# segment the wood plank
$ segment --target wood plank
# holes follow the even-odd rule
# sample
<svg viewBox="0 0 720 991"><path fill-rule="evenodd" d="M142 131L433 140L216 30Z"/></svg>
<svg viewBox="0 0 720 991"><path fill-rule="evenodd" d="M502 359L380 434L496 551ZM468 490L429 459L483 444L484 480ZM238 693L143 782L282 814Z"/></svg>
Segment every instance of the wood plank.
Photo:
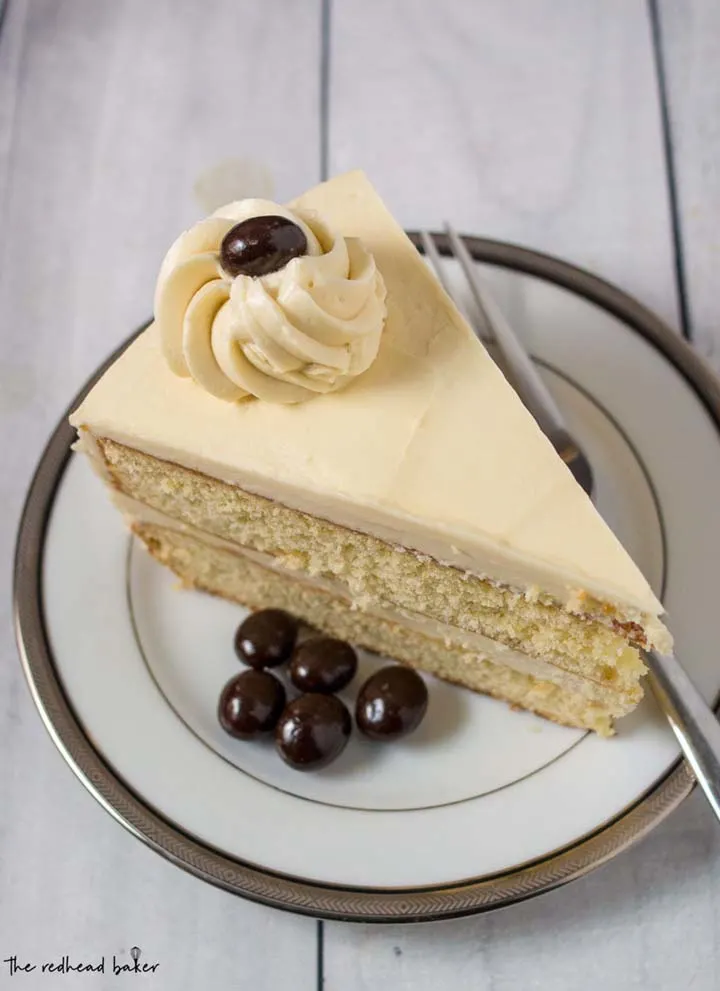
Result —
<svg viewBox="0 0 720 991"><path fill-rule="evenodd" d="M248 156L272 166L279 196L286 198L319 180L319 2L216 0L211 6L183 0L127 0L123 3L99 3L95 0L12 0L0 40L0 423L6 459L0 477L0 554L10 562L16 522L27 481L48 434L76 390L101 359L151 313L153 281L169 240L200 214L191 190L197 174L227 156ZM316 987L316 927L313 921L270 911L207 886L166 863L124 832L83 790L50 743L26 691L12 636L8 566L0 579L0 929L4 959L14 953L26 960L51 960L66 952L80 959L127 953L132 944L141 946L144 959L161 963L154 986L194 990L207 986ZM48 976L22 975L24 988L46 988ZM0 985L5 986L6 966L0 963Z"/></svg>
<svg viewBox="0 0 720 991"><path fill-rule="evenodd" d="M690 0L680 5L669 0L658 0L660 35L667 93L678 195L680 230L688 297L691 335L697 347L720 369L720 326L716 291L717 273L720 264L720 237L717 232L720 213L720 78L717 67L720 56L720 6L712 0Z"/></svg>
<svg viewBox="0 0 720 991"><path fill-rule="evenodd" d="M407 927L343 927L326 924L325 969L327 991L368 991L380 987L397 991L433 991L448 987L471 991L558 991L566 989L636 991L677 991L681 988L714 991L718 986L717 915L720 904L720 833L701 796L697 794L638 847L591 875L557 891L496 913L442 924Z"/></svg>
<svg viewBox="0 0 720 991"><path fill-rule="evenodd" d="M630 291L675 326L677 317L659 108L645 0L512 0L506 3L448 4L441 13L433 0L369 0L361 5L340 3L333 8L330 140L330 170L365 167L398 218L407 226L440 226L445 218L467 232L523 243L586 266Z"/></svg>
<svg viewBox="0 0 720 991"><path fill-rule="evenodd" d="M466 231L523 243L583 265L630 291L677 329L678 318L660 108L649 20L644 2L551 0L445 5L441 14L430 0L367 1L362 5L338 3L333 6L329 146L330 172L364 166L392 209L406 226L440 226L446 217ZM696 964L699 952L712 938L717 866L704 866L708 847L718 848L713 826L701 803L693 802L642 845L601 871L558 892L495 915L443 925L406 928L325 926L325 986L350 991L379 987L433 991L448 984L476 989L555 988L581 986L589 991L606 987L674 989L692 980L707 990L714 986L714 963ZM679 931L674 918L682 905L698 921L696 932L685 918L682 941L665 939L664 933Z"/></svg>

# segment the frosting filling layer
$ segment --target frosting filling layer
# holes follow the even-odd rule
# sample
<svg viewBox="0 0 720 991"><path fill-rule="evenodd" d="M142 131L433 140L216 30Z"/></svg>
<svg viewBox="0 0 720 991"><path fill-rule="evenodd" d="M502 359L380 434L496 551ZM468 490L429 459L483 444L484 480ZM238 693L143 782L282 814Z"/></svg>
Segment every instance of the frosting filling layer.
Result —
<svg viewBox="0 0 720 991"><path fill-rule="evenodd" d="M390 609L373 605L363 606L363 611L370 615L410 629L431 639L443 642L447 646L458 647L479 659L506 666L517 672L557 684L567 691L576 692L589 699L600 701L609 699L635 704L643 694L638 686L634 691L620 692L609 686L568 671L479 634L454 627L404 609ZM287 569L272 556L234 543L186 524L117 491L112 494L113 502L130 523L144 523L188 534L203 542L241 556L290 579L347 601L351 608L361 608L349 599L347 587L337 582Z"/></svg>
<svg viewBox="0 0 720 991"><path fill-rule="evenodd" d="M625 641L642 636L642 629L626 634L602 608L597 616L587 611L593 603L579 599L574 610L566 610L539 589L514 589L392 544L296 510L196 472L157 459L106 439L89 439L88 452L103 459L117 489L188 524L242 546L269 552L289 568L337 579L347 586L345 594L355 601L415 610L415 602L423 605L415 611L459 628L480 632L511 647L519 646L531 636L534 656L550 656L559 666L608 681L608 665L624 683L645 671L635 650ZM569 651L574 659L570 664L562 660ZM583 620L585 628L577 623L574 614Z"/></svg>

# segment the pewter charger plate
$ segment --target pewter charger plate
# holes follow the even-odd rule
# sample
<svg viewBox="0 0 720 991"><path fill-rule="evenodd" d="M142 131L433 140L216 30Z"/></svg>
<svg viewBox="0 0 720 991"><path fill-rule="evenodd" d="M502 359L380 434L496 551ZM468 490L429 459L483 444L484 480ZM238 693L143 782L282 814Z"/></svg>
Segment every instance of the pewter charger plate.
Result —
<svg viewBox="0 0 720 991"><path fill-rule="evenodd" d="M63 416L42 457L25 505L18 540L15 577L17 638L30 689L50 735L80 780L117 820L163 856L203 879L262 903L316 916L362 921L419 921L464 915L503 906L561 885L602 864L645 834L687 796L694 782L651 698L623 722L612 741L560 727L452 686L432 682L430 713L420 730L405 742L385 747L355 737L337 763L316 775L292 772L267 745L233 742L216 725L215 706L220 687L238 668L230 645L243 609L199 593L176 590L173 577L133 543L84 460L71 453L72 432ZM715 600L720 528L714 525L720 498L720 392L717 382L691 350L642 306L615 288L561 261L511 245L471 238L471 248L511 321L522 334L594 466L598 507L666 602L679 655L708 700L718 698L720 679L713 648L720 640L720 611ZM475 431L494 428L489 424L467 424L467 444ZM380 662L364 655L363 673Z"/></svg>

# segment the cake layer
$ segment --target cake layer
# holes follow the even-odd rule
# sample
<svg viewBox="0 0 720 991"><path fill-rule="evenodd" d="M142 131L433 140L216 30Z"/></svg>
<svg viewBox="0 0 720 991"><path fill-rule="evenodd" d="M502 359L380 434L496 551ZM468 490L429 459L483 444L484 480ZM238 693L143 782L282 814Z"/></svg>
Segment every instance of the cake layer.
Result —
<svg viewBox="0 0 720 991"><path fill-rule="evenodd" d="M556 604L478 578L359 533L295 511L232 486L136 452L105 439L98 444L113 483L119 491L191 527L274 558L283 568L297 573L332 580L336 592L365 609L405 610L461 631L475 633L603 684L632 695L636 702L642 696L637 682L645 670L637 650L626 642L622 631L613 629L609 620L581 619Z"/></svg>
<svg viewBox="0 0 720 991"><path fill-rule="evenodd" d="M277 607L289 610L316 628L460 685L505 701L566 725L593 730L603 735L611 735L613 720L634 708L610 689L603 690L576 677L563 686L479 656L476 652L452 646L405 625L380 616L352 609L347 601L303 581L264 567L245 556L199 539L192 534L140 521L132 527L155 558L172 569L186 585L204 590L253 608Z"/></svg>
<svg viewBox="0 0 720 991"><path fill-rule="evenodd" d="M479 660L488 660L539 680L549 681L570 692L576 692L591 700L625 709L636 705L642 697L642 689L638 681L624 688L615 683L587 678L478 634L450 626L409 610L366 604L362 611L372 617L415 632L450 649L456 649ZM201 531L119 493L114 493L113 500L132 530L137 533L148 526L189 536L198 542L241 557L292 582L322 592L345 603L348 608L358 612L358 605L349 599L346 587L339 582L286 569L278 558L235 544L220 537Z"/></svg>
<svg viewBox="0 0 720 991"><path fill-rule="evenodd" d="M565 605L590 595L623 621L636 622L653 645L667 650L671 641L659 618L662 608L646 581L567 470L526 409L364 177L356 172L317 187L296 201L302 209L315 211L344 236L359 237L373 257L387 289L387 319L375 363L347 388L291 407L263 401L225 402L169 369L154 328L142 335L108 371L71 419L77 427L220 479L292 507L515 587L537 586Z"/></svg>

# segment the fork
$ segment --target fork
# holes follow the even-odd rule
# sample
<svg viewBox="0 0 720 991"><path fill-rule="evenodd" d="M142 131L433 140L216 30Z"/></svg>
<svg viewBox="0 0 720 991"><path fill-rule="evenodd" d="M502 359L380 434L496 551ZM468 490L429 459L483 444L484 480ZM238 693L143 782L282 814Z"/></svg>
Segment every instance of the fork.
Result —
<svg viewBox="0 0 720 991"><path fill-rule="evenodd" d="M594 487L591 466L581 447L567 429L561 413L530 357L482 279L466 245L449 223L445 228L451 251L463 270L472 296L497 346L522 400L587 495L592 497ZM720 820L720 725L713 711L700 694L674 655L662 655L653 649L645 653L649 669L649 680L656 699L671 726L682 751L716 816ZM424 253L434 269L443 288L453 298L440 253L432 236L426 231L419 231Z"/></svg>

